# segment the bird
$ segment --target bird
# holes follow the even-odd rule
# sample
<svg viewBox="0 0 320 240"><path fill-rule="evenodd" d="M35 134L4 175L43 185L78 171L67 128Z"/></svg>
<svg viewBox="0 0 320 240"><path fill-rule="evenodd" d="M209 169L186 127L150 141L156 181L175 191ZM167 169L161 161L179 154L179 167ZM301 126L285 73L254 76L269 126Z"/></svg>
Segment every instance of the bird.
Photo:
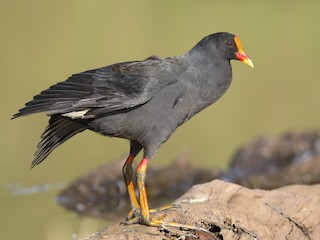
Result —
<svg viewBox="0 0 320 240"><path fill-rule="evenodd" d="M56 148L75 135L87 129L105 136L122 138L130 140L130 152L123 166L122 170L128 193L131 209L126 219L126 224L133 224L137 223L149 226L187 228L197 230L198 227L163 221L163 217L152 217L153 210L149 208L145 183L148 164L158 150L170 137L176 129L196 114L214 103L224 94L231 84L232 76L231 60L238 60L253 68L253 62L243 50L240 38L233 34L225 32L218 32L206 36L187 52L177 56L164 58L152 56L142 60L122 62L72 75L65 81L59 82L38 94L14 115L11 119L31 114L45 112L50 117L48 125L43 133L34 158L31 165L32 168L39 164ZM134 176L132 166L133 161L142 149L143 157L136 171L138 193L136 197L135 187L132 180Z"/></svg>

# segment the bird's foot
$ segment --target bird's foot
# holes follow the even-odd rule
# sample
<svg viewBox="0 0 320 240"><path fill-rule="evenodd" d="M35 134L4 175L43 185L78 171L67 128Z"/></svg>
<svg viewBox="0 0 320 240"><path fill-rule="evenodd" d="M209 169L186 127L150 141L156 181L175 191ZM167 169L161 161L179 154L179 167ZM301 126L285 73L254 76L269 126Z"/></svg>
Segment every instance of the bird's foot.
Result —
<svg viewBox="0 0 320 240"><path fill-rule="evenodd" d="M177 223L175 222L167 222L162 220L166 217L166 213L159 213L165 210L173 208L178 206L173 205L169 205L160 208L154 209L150 209L150 213L153 214L157 213L158 215L154 217L147 219L143 219L140 214L140 209L138 209L130 211L129 215L131 218L126 220L128 221L123 223L124 225L141 224L152 227L157 227L164 230L166 233L172 236L182 236L194 238L198 238L197 237L196 235L192 233L192 231L196 231L206 233L210 235L210 236L215 235L211 232L203 228L191 225Z"/></svg>
<svg viewBox="0 0 320 240"><path fill-rule="evenodd" d="M135 219L140 216L140 208L133 208L135 209L131 209L126 218L126 222L128 222L132 220L133 219Z"/></svg>
<svg viewBox="0 0 320 240"><path fill-rule="evenodd" d="M130 222L129 224L131 224L139 222L137 219L137 217L139 221L140 215L140 208L135 208L130 211L126 218L126 222ZM178 208L178 205L172 204L174 205L168 205L158 208L148 210L150 211L150 214L154 214L163 212L163 211L174 208ZM166 216L165 214L161 214L160 219L162 219ZM131 220L132 220L135 219L133 223L131 223ZM160 217L155 217L158 218ZM164 217L161 217L162 216Z"/></svg>
<svg viewBox="0 0 320 240"><path fill-rule="evenodd" d="M132 218L131 219L126 221L126 222L123 223L126 225L139 224L143 224L145 225L141 218L141 216L137 216ZM160 214L162 215L158 215L157 217L152 218L152 220L159 221L160 221L167 216L165 215L167 214Z"/></svg>

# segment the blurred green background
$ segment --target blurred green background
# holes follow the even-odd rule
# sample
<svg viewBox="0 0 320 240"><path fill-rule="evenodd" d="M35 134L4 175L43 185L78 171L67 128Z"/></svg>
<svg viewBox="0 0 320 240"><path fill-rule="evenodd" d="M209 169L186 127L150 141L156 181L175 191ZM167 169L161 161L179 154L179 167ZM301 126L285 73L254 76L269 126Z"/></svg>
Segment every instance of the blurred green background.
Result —
<svg viewBox="0 0 320 240"><path fill-rule="evenodd" d="M65 1L1 1L0 3L1 36L0 41L1 116L0 225L1 239L72 239L103 227L108 223L87 218L80 218L56 205L54 198L62 185L105 161L111 161L126 155L129 146L126 140L104 138L89 131L78 135L53 152L43 164L30 171L29 167L38 142L48 120L44 113L10 121L10 117L36 94L59 81L64 81L70 74L123 61L142 59L153 54L163 57L178 55L188 50L204 36L219 31L227 31L236 34L242 39L243 47L256 66L253 70L239 62L233 62L233 82L230 89L221 100L195 117L179 129L157 154L151 164L163 166L186 150L195 164L210 167L226 167L230 158L238 147L260 135L277 135L288 130L319 129L319 94L320 88L319 73L320 1L188 1L151 0L121 1L87 1L83 0ZM33 187L41 185L44 192L32 193Z"/></svg>

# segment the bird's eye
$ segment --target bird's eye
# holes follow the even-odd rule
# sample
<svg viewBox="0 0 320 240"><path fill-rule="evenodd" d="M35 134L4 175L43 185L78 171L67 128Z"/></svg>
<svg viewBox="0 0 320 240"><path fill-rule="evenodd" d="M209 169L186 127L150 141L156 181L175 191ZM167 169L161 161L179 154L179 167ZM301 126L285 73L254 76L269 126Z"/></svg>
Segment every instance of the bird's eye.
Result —
<svg viewBox="0 0 320 240"><path fill-rule="evenodd" d="M232 47L233 46L232 42L226 42L226 44L228 47Z"/></svg>

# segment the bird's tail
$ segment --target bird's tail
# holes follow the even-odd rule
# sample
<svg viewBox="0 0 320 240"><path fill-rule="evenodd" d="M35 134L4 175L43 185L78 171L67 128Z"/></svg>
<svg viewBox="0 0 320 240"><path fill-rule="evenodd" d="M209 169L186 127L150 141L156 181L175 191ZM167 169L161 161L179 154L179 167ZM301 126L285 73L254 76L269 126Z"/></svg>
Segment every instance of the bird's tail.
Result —
<svg viewBox="0 0 320 240"><path fill-rule="evenodd" d="M39 164L56 148L64 142L76 134L81 132L85 130L86 128L78 122L72 120L68 118L62 117L59 113L51 116L49 123L41 137L41 140L36 151L34 160L32 161L31 168Z"/></svg>

